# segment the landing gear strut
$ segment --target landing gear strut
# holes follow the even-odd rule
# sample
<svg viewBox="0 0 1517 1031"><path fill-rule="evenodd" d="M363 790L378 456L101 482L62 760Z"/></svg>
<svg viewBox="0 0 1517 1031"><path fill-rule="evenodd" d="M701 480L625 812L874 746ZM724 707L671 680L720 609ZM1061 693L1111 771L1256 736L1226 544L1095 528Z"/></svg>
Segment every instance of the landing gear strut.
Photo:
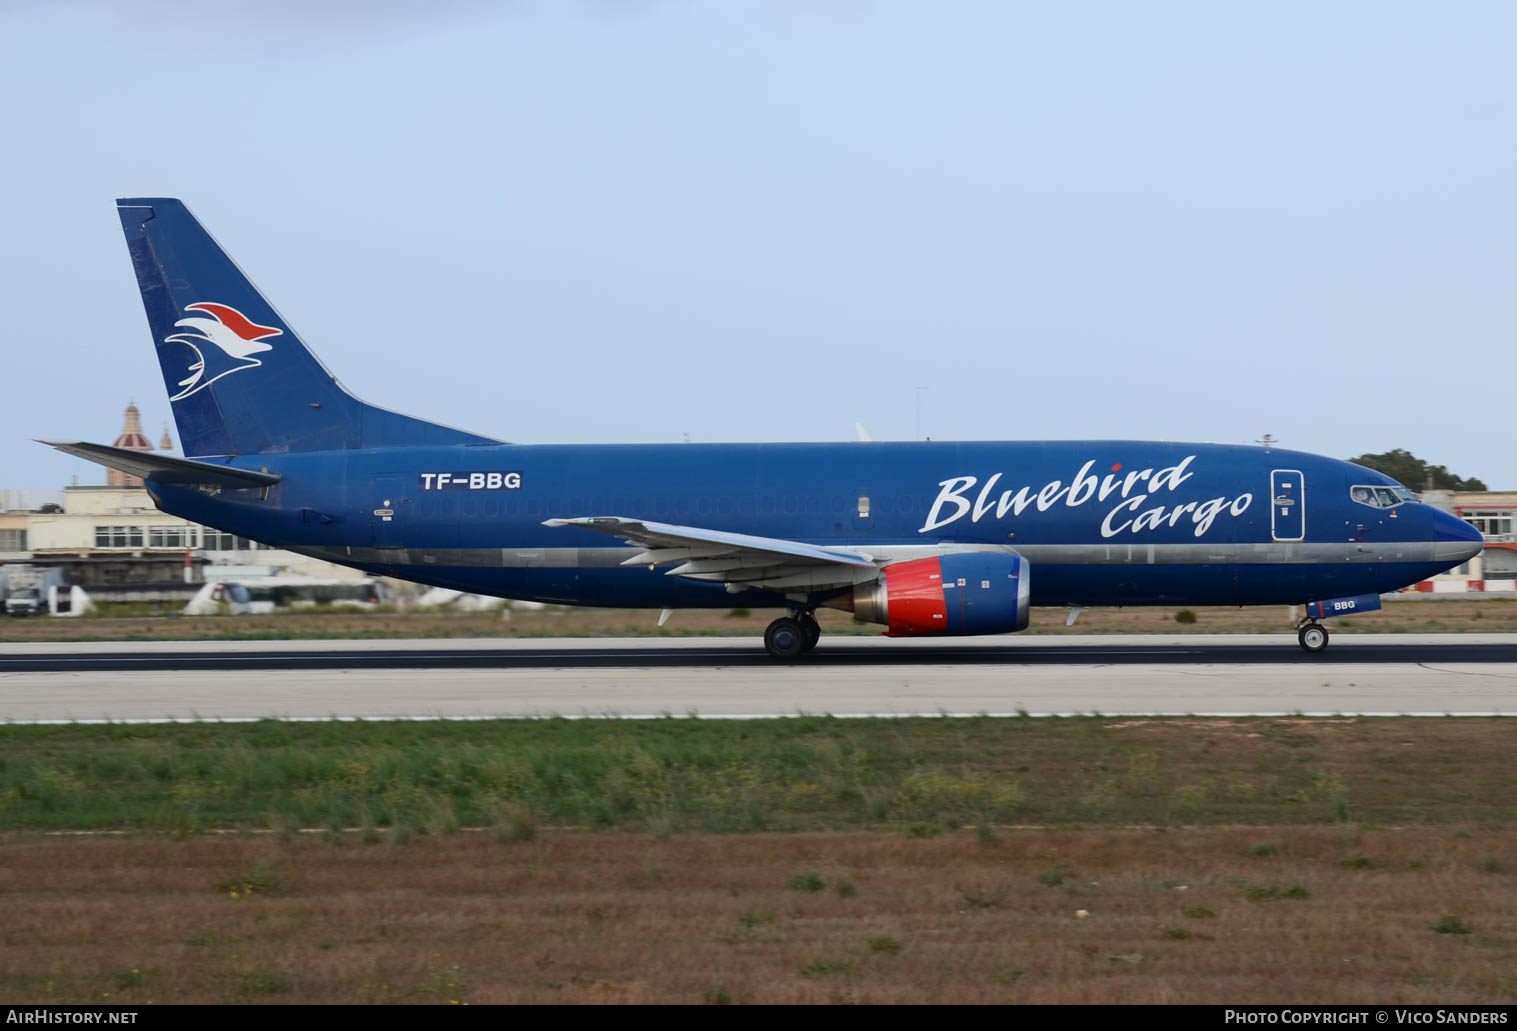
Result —
<svg viewBox="0 0 1517 1031"><path fill-rule="evenodd" d="M796 618L806 636L806 642L803 651L808 652L814 648L819 641L821 630L819 624L811 613L804 613Z"/></svg>
<svg viewBox="0 0 1517 1031"><path fill-rule="evenodd" d="M1329 640L1329 634L1326 628L1317 622L1307 622L1298 629L1298 640L1303 650L1310 654L1319 654L1327 647Z"/></svg>
<svg viewBox="0 0 1517 1031"><path fill-rule="evenodd" d="M764 637L765 647L771 656L780 660L791 660L811 650L819 640L821 631L818 623L810 613L800 612L792 616L787 616L775 620L767 628Z"/></svg>

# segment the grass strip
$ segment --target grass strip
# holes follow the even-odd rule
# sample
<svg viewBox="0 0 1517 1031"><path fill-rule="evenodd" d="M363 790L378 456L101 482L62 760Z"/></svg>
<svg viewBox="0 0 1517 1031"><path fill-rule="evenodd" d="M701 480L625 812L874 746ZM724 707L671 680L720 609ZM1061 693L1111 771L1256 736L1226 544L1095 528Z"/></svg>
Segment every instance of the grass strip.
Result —
<svg viewBox="0 0 1517 1031"><path fill-rule="evenodd" d="M1052 718L841 719L809 716L780 720L509 720L474 722L352 722L143 725L0 726L0 830L122 829L189 835L212 829L360 828L394 837L447 836L464 826L491 827L502 840L528 840L538 825L651 833L789 831L892 828L920 838L967 825L992 829L1010 824L1075 827L1285 825L1359 822L1373 825L1505 823L1517 814L1509 771L1517 722L1495 718Z"/></svg>

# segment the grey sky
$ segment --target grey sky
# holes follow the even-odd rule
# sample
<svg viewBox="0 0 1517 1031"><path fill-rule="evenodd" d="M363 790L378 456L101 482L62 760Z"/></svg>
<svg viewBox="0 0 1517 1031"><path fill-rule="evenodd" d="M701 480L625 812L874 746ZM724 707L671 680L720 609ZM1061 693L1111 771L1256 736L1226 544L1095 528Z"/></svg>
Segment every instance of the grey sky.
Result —
<svg viewBox="0 0 1517 1031"><path fill-rule="evenodd" d="M27 442L34 435L113 439L123 404L134 395L154 439L170 412L111 200L119 195L181 196L351 390L372 402L520 442L849 440L859 420L880 440L912 436L917 386L924 386L922 430L937 439L1116 437L1249 441L1269 431L1289 446L1337 456L1400 447L1496 486L1517 487L1517 455L1509 431L1517 278L1517 6L1506 3L1394 4L661 3L574 2L498 4L0 4L0 141L8 243L0 249L7 387L0 411L0 486L39 488L100 479L99 469Z"/></svg>

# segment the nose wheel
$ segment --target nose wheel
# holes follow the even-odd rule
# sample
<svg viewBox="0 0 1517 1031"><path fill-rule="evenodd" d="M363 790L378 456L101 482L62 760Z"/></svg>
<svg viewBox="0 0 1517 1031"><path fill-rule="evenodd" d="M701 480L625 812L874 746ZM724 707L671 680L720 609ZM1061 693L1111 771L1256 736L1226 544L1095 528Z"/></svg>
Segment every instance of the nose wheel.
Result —
<svg viewBox="0 0 1517 1031"><path fill-rule="evenodd" d="M806 613L784 617L775 620L767 627L764 637L765 648L773 658L784 661L795 659L815 647L820 637L820 627L814 617Z"/></svg>
<svg viewBox="0 0 1517 1031"><path fill-rule="evenodd" d="M1311 622L1300 627L1298 631L1298 640L1302 649L1310 654L1318 654L1325 650L1329 641L1329 634L1326 628L1319 623Z"/></svg>

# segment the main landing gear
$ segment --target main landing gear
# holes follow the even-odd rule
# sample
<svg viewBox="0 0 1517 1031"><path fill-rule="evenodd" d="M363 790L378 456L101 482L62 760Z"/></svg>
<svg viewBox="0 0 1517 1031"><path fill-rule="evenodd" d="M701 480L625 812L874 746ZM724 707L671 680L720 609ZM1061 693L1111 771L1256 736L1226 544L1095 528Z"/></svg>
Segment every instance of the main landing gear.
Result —
<svg viewBox="0 0 1517 1031"><path fill-rule="evenodd" d="M816 646L820 637L820 626L812 614L808 612L799 612L792 616L782 617L772 622L765 631L764 640L766 649L772 657L781 660L790 660L808 652Z"/></svg>
<svg viewBox="0 0 1517 1031"><path fill-rule="evenodd" d="M1313 621L1302 624L1298 630L1298 640L1303 650L1310 654L1318 654L1325 650L1329 641L1329 634L1326 628L1321 624Z"/></svg>

